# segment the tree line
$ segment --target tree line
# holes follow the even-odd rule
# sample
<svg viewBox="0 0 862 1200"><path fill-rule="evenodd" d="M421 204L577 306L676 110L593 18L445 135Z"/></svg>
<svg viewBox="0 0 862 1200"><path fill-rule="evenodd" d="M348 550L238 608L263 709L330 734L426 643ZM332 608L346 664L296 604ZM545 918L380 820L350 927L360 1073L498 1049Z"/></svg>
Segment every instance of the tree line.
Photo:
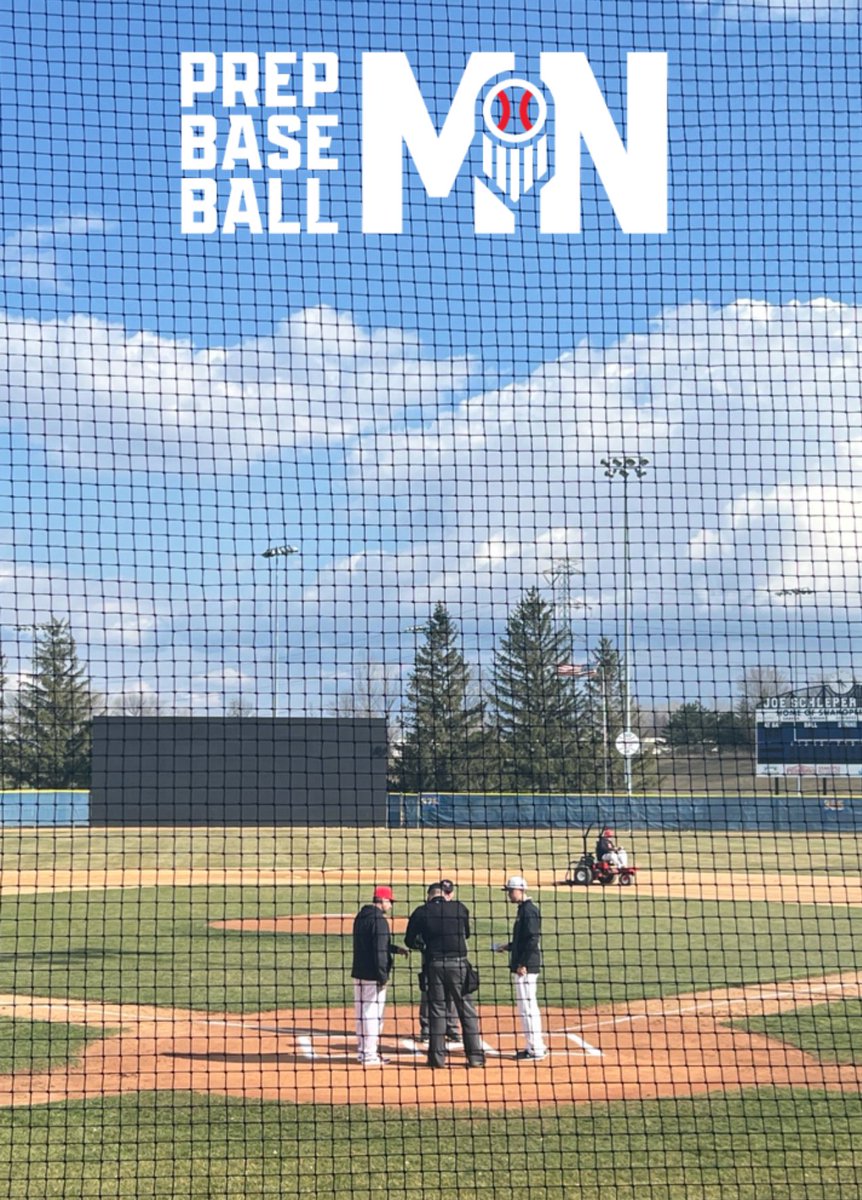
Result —
<svg viewBox="0 0 862 1200"><path fill-rule="evenodd" d="M487 792L571 793L621 790L624 779L624 761L613 745L624 724L624 664L611 639L602 638L583 664L574 664L571 631L537 589L530 589L509 615L504 633L494 653L489 682L484 690L477 686L461 650L457 627L444 604L438 604L430 617L409 678L402 718L403 734L394 751L391 773L398 789L408 792ZM654 755L640 754L633 762L633 783L640 791L657 782L657 763ZM639 710L633 704L633 728L638 730Z"/></svg>
<svg viewBox="0 0 862 1200"><path fill-rule="evenodd" d="M459 647L458 630L444 604L437 605L429 621L410 676L400 721L402 736L394 738L390 780L400 790L411 792L615 792L624 787L624 761L614 744L625 723L625 663L611 639L601 638L581 666L574 665L571 631L537 589L530 590L512 612L494 655L487 687L478 687ZM738 700L733 708L708 708L699 701L683 703L663 720L632 703L632 729L642 737L642 751L633 761L633 787L645 791L661 782L661 752L753 754L756 736L755 713L762 700L788 690L791 682L776 668L751 666L738 679ZM647 732L660 736L644 745L643 738Z"/></svg>
<svg viewBox="0 0 862 1200"><path fill-rule="evenodd" d="M601 638L582 663L574 663L571 630L537 589L531 589L511 611L483 687L461 651L458 627L443 603L438 603L425 627L403 698L401 679L369 681L368 696L337 704L338 715L385 715L391 720L390 785L406 792L602 792L623 790L625 762L613 745L625 722L625 663L611 639ZM90 780L92 718L108 708L91 686L67 620L54 618L34 627L32 666L13 689L8 684L6 659L0 652L0 785L9 788L88 788ZM661 731L670 750L748 752L754 747L755 709L763 699L787 690L790 682L773 668L751 668L741 678L739 701L734 709L709 709L698 701L684 703L671 713ZM633 761L633 785L640 791L658 784L661 763L655 754L641 753ZM159 712L156 700L136 698L111 710L142 715ZM254 707L235 701L226 707L227 715L254 716ZM643 734L646 721L633 702L632 726Z"/></svg>

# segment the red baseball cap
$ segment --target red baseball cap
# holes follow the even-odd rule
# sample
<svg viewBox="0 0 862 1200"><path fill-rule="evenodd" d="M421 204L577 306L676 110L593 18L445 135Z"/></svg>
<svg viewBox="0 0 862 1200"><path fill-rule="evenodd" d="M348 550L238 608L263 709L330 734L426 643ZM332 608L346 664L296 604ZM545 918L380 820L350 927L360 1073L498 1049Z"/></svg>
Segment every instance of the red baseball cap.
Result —
<svg viewBox="0 0 862 1200"><path fill-rule="evenodd" d="M388 886L379 886L374 889L373 898L376 899L387 899L394 902L394 897L392 888Z"/></svg>

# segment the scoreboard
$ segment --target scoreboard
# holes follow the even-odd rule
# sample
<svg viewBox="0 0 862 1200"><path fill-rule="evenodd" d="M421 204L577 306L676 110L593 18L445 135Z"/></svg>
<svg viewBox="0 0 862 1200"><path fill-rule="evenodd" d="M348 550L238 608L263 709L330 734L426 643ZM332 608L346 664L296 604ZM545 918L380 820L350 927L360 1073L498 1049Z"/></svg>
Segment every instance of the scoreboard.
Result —
<svg viewBox="0 0 862 1200"><path fill-rule="evenodd" d="M854 684L845 692L837 692L828 685L820 685L764 699L756 709L756 771L759 776L783 776L862 777L862 684Z"/></svg>

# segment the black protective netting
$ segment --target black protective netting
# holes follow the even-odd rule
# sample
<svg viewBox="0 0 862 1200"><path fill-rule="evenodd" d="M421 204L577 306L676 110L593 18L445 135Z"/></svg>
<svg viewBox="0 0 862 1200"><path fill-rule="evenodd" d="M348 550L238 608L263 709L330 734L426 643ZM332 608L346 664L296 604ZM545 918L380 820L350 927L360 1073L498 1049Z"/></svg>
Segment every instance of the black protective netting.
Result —
<svg viewBox="0 0 862 1200"><path fill-rule="evenodd" d="M6 0L0 9L3 74L0 385L0 1198L561 1198L859 1197L861 1185L862 668L856 665L862 598L856 464L862 435L855 184L862 100L858 0L619 0L590 4L247 3Z"/></svg>

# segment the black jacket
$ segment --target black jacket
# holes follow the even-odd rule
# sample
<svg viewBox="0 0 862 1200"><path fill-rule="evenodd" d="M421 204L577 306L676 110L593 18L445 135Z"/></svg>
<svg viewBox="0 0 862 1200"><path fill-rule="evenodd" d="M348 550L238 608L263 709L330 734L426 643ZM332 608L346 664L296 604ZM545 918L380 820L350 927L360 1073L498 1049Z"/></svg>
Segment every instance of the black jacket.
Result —
<svg viewBox="0 0 862 1200"><path fill-rule="evenodd" d="M518 906L518 912L513 926L512 939L507 948L510 953L510 968L512 972L525 965L530 973L538 972L542 962L540 947L541 919L538 907L529 899L525 899Z"/></svg>
<svg viewBox="0 0 862 1200"><path fill-rule="evenodd" d="M382 911L377 905L368 904L361 909L354 920L353 931L353 954L352 977L359 980L372 981L382 985L388 982L393 962L393 950L391 944L389 925Z"/></svg>
<svg viewBox="0 0 862 1200"><path fill-rule="evenodd" d="M470 935L469 911L459 900L447 901L441 897L436 897L418 908L411 914L404 942L409 948L422 950L424 960L451 958L467 958L467 939Z"/></svg>
<svg viewBox="0 0 862 1200"><path fill-rule="evenodd" d="M613 840L602 836L598 840L596 846L596 855L597 859L602 860L604 854L611 852L614 848Z"/></svg>
<svg viewBox="0 0 862 1200"><path fill-rule="evenodd" d="M425 902L415 909L410 915L404 937L405 945L411 950L422 951L424 961L424 940L422 934L422 929L424 918L424 912L429 902Z"/></svg>

